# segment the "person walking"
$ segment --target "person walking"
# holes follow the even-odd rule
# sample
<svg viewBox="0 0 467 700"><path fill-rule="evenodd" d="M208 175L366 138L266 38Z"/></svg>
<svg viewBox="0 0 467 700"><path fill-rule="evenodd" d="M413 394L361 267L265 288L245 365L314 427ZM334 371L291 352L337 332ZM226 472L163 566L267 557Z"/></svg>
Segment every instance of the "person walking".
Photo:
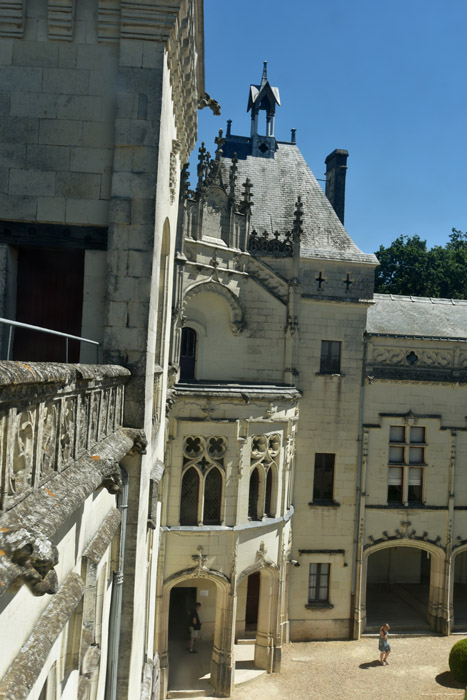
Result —
<svg viewBox="0 0 467 700"><path fill-rule="evenodd" d="M387 659L391 651L391 647L388 641L388 633L390 628L389 624L386 623L382 625L379 631L379 640L380 662L381 665L388 665Z"/></svg>
<svg viewBox="0 0 467 700"><path fill-rule="evenodd" d="M189 630L190 628L190 643L188 651L193 654L198 652L195 648L196 641L199 637L199 633L201 629L201 624L198 612L201 606L200 602L196 602L193 610L190 615Z"/></svg>

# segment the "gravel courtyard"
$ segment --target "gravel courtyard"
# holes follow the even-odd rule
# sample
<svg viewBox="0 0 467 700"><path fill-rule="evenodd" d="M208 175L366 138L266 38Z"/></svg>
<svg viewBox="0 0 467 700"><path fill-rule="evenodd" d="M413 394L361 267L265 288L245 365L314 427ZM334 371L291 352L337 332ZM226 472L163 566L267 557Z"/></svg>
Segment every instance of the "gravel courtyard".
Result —
<svg viewBox="0 0 467 700"><path fill-rule="evenodd" d="M236 688L233 694L234 700L326 700L343 699L374 700L381 697L390 700L421 700L450 698L454 700L464 700L464 690L450 678L448 663L449 651L459 636L443 637L402 637L392 636L390 640L392 648L388 666L382 667L378 662L377 637L365 637L358 641L336 641L288 644L283 651L282 673L275 675L265 675L255 681Z"/></svg>

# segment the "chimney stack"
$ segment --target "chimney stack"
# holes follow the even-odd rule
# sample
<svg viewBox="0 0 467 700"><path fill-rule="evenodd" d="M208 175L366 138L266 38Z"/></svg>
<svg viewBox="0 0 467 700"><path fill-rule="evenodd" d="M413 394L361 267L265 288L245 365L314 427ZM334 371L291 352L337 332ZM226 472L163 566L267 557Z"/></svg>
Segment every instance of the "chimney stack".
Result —
<svg viewBox="0 0 467 700"><path fill-rule="evenodd" d="M325 158L326 170L326 185L325 192L326 196L332 205L336 213L342 224L344 224L345 196L345 185L347 165L348 151L341 149L336 149Z"/></svg>

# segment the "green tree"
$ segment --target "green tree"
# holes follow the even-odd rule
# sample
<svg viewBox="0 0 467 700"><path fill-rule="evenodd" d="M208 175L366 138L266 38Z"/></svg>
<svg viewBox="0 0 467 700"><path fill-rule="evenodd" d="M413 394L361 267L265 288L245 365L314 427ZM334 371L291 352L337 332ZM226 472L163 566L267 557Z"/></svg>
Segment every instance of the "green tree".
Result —
<svg viewBox="0 0 467 700"><path fill-rule="evenodd" d="M426 242L417 235L410 237L401 235L388 247L381 246L375 254L380 262L380 266L375 272L375 292L420 296L452 298L467 298L467 234L453 228L446 246L438 246L428 249Z"/></svg>

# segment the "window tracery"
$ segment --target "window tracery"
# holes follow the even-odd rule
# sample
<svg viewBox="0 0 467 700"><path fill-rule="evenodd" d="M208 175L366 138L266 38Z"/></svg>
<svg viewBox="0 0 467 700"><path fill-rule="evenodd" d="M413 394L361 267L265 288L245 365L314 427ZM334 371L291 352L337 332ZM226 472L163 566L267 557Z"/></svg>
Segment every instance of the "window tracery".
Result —
<svg viewBox="0 0 467 700"><path fill-rule="evenodd" d="M281 446L281 436L277 434L269 435L253 435L251 442L250 471L249 500L248 505L248 516L250 520L260 520L264 517L274 517L276 513L278 471Z"/></svg>
<svg viewBox="0 0 467 700"><path fill-rule="evenodd" d="M180 509L180 525L212 525L221 524L223 508L222 499L225 467L224 466L224 459L227 448L227 441L225 437L219 436L185 436L183 443L183 464Z"/></svg>

